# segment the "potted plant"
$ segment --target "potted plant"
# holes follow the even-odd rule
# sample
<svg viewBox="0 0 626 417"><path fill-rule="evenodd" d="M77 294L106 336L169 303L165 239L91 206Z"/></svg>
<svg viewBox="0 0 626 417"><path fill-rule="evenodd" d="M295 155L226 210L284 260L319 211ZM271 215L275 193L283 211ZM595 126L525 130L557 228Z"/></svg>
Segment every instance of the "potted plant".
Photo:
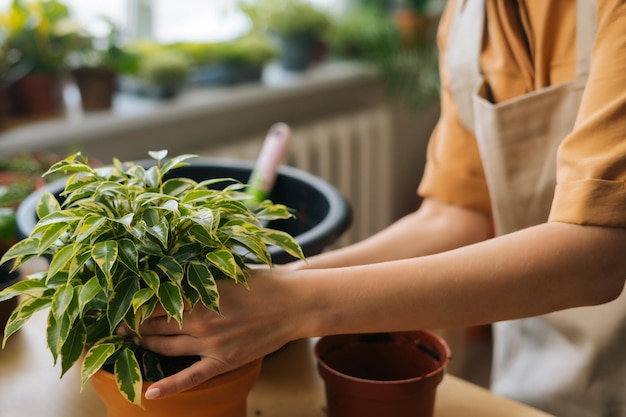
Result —
<svg viewBox="0 0 626 417"><path fill-rule="evenodd" d="M196 403L196 414L184 412L185 404L172 405L166 400L141 402L144 381L159 379L165 372L187 366L197 358L182 358L182 363L144 350L132 343L132 339L118 336L115 329L123 322L134 331L160 304L171 319L182 325L184 307L200 303L219 314L219 295L215 280L230 279L245 286L249 260L272 266L268 245L276 245L299 259L304 256L300 247L288 233L264 227L262 221L291 217L290 211L284 206L267 200L250 209L246 203L245 185L233 180L220 178L197 182L188 178L176 177L176 169L185 165L192 155L183 155L166 160L167 151L151 152L152 164L123 164L115 159L113 166L93 170L81 154L75 154L53 165L45 174L72 173L65 183L62 205L49 191L44 193L37 207L39 220L31 236L15 244L1 259L0 263L12 261L18 266L32 256L50 256L49 270L16 284L0 293L0 300L22 296L18 309L13 313L5 330L4 342L37 311L48 308L47 342L55 361L60 361L63 374L84 355L81 370L83 384L92 377L98 392L112 391L125 402L120 405L109 405L109 416L130 416L134 410L154 416L172 416L172 410L181 415L210 415L213 405L225 403L224 385L230 386L239 374L247 375L242 388L249 391L260 369L260 361L202 384L205 390L182 393L183 403ZM246 391L239 395L233 411L219 416L244 416ZM213 384L218 384L217 401L207 389ZM118 388L103 388L103 378Z"/></svg>
<svg viewBox="0 0 626 417"><path fill-rule="evenodd" d="M117 86L117 79L119 74L131 74L135 72L138 64L137 56L123 48L121 42L121 34L115 23L109 19L102 19L109 26L109 33L103 37L96 37L86 32L83 36L85 45L70 56L71 73L80 92L82 106L85 111L111 109L114 94Z"/></svg>
<svg viewBox="0 0 626 417"><path fill-rule="evenodd" d="M13 0L6 13L0 15L0 23L7 31L7 45L9 49L17 51L20 56L20 65L23 76L14 82L10 90L17 111L26 114L53 114L61 105L61 84L60 75L64 68L65 60L69 52L78 47L81 41L76 22L71 19L69 9L62 3L55 0L28 2L21 0Z"/></svg>
<svg viewBox="0 0 626 417"><path fill-rule="evenodd" d="M330 24L330 18L328 14L305 0L266 0L250 1L243 0L240 5L241 9L251 20L256 28L268 32L276 37L279 43L280 63L284 69L296 71L302 71L308 68L314 57L315 48L320 45L324 35Z"/></svg>
<svg viewBox="0 0 626 417"><path fill-rule="evenodd" d="M227 42L209 43L187 43L177 44L176 47L190 56L193 68L190 77L190 82L195 84L210 85L233 85L243 82L260 81L264 65L276 56L276 49L273 43L263 34L249 34Z"/></svg>
<svg viewBox="0 0 626 417"><path fill-rule="evenodd" d="M421 43L427 37L427 33L432 29L434 21L429 15L430 7L432 0L401 0L393 12L393 19L400 33L403 44L408 47L412 47Z"/></svg>
<svg viewBox="0 0 626 417"><path fill-rule="evenodd" d="M187 82L191 67L191 63L187 55L180 51L169 48L160 48L155 51L144 55L140 59L138 71L138 77L142 81L144 94L154 97L167 99L178 95Z"/></svg>
<svg viewBox="0 0 626 417"><path fill-rule="evenodd" d="M390 39L395 35L396 28L387 11L370 4L355 6L340 14L335 16L327 37L331 54L341 59L348 59L366 61L372 61L377 59L382 51L386 49Z"/></svg>

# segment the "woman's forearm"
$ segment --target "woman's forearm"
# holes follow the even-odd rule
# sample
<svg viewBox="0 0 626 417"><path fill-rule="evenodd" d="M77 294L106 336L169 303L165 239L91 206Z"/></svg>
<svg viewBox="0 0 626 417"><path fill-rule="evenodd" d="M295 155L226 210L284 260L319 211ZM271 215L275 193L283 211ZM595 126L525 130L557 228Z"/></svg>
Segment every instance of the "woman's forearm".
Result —
<svg viewBox="0 0 626 417"><path fill-rule="evenodd" d="M301 337L348 332L367 332L464 326L537 315L566 308L603 303L615 298L622 290L626 273L626 258L623 252L626 245L626 230L551 223L436 255L359 267L337 269L304 271L291 284L305 301L301 329Z"/></svg>
<svg viewBox="0 0 626 417"><path fill-rule="evenodd" d="M309 258L306 263L300 261L287 265L288 270L332 268L361 265L416 257L441 252L481 241L491 237L491 226L490 219L481 213L446 204L432 199L426 199L418 210L400 219L390 226L369 238L344 248L338 249Z"/></svg>

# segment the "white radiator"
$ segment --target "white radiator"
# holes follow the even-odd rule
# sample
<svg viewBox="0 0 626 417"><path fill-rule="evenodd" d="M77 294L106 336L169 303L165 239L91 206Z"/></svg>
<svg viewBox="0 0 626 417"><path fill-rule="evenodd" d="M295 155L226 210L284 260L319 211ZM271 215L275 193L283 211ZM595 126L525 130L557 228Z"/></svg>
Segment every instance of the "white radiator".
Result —
<svg viewBox="0 0 626 417"><path fill-rule="evenodd" d="M335 186L346 196L352 207L353 221L351 226L333 247L344 246L367 237L388 225L392 220L392 168L393 131L391 111L385 105L308 124L291 126L293 133L286 164L308 171L324 179ZM255 160L261 148L264 139L262 136L234 141L222 147L202 150L200 154L206 156L239 158Z"/></svg>

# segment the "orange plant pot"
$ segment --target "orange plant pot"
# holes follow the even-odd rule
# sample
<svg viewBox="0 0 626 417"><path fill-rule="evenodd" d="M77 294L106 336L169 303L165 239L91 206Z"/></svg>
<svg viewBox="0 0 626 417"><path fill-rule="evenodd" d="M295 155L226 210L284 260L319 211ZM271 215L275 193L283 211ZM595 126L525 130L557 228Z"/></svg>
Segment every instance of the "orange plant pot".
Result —
<svg viewBox="0 0 626 417"><path fill-rule="evenodd" d="M155 400L142 399L143 409L127 401L120 393L115 383L114 376L109 372L101 370L92 376L91 381L96 392L106 405L108 410L108 417L170 417L174 416L189 417L246 417L247 411L247 396L257 380L261 370L262 360L259 359L240 368L212 379L192 389L171 397ZM151 383L144 383L143 390L144 394Z"/></svg>

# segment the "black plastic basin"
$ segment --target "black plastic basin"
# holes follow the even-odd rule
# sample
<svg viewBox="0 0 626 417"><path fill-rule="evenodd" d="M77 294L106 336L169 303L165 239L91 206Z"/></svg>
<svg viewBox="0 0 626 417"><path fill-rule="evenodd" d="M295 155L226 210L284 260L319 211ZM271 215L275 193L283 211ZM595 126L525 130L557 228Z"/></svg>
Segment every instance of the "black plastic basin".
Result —
<svg viewBox="0 0 626 417"><path fill-rule="evenodd" d="M344 196L333 186L320 178L305 171L289 166L281 166L270 198L273 202L284 204L295 212L295 218L271 222L268 227L284 231L292 235L301 246L306 256L311 256L319 253L332 243L349 227L351 220L350 206ZM173 170L173 175L200 181L212 178L234 178L244 183L248 182L253 166L253 161L219 158L196 158L190 161L191 165ZM28 196L19 207L17 213L18 230L21 238L29 236L37 221L35 206L44 191L49 191L62 201L60 194L64 188L66 180L62 179L51 183ZM275 263L280 264L295 260L292 256L277 247L271 247L270 252ZM139 164L145 165L146 161L140 161Z"/></svg>

